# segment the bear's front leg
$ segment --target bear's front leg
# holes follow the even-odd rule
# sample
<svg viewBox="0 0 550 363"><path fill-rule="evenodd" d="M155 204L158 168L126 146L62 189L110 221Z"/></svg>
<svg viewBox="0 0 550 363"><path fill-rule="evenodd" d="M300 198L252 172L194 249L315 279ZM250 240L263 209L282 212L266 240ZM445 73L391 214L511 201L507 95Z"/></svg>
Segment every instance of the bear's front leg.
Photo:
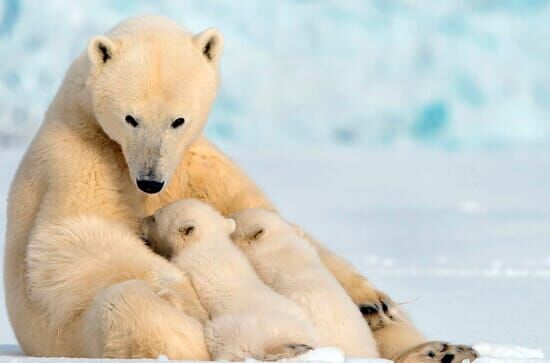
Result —
<svg viewBox="0 0 550 363"><path fill-rule="evenodd" d="M471 361L475 360L479 356L477 352L469 346L461 345L452 345L448 343L435 341L437 342L429 342L416 347L395 360L396 363L460 363L467 359Z"/></svg>
<svg viewBox="0 0 550 363"><path fill-rule="evenodd" d="M52 335L65 332L69 326L77 328L74 334L66 335L67 343L79 348L70 354L79 357L110 358L157 358L160 353L174 359L209 359L201 323L206 313L200 304L188 279L174 266L145 247L140 239L127 226L96 216L79 216L66 219L58 223L44 223L34 228L27 248L26 269L25 277L28 282L30 300L40 308ZM170 304L175 299L179 304Z"/></svg>
<svg viewBox="0 0 550 363"><path fill-rule="evenodd" d="M422 355L425 350L426 339L412 323L404 311L386 294L378 290L349 263L345 260L331 252L311 237L307 236L314 246L315 245L324 264L333 274L359 308L372 331L380 354L385 359L395 359L399 358L401 362L413 362L416 356ZM443 345L452 350L464 349L464 346L454 345L442 342L430 342L431 345ZM469 346L467 351L474 351ZM461 355L455 354L456 358Z"/></svg>
<svg viewBox="0 0 550 363"><path fill-rule="evenodd" d="M210 358L205 342L202 324L197 320L177 310L154 292L143 280L129 280L111 286L98 293L84 316L83 343L83 352L85 356L92 357L115 358L157 358L162 354L172 359L185 360L209 360Z"/></svg>
<svg viewBox="0 0 550 363"><path fill-rule="evenodd" d="M405 318L403 313L398 306L388 295L377 289L348 262L330 251L312 237L306 234L307 238L316 248L324 264L336 278L359 308L365 319L373 331L380 329L384 327L404 320Z"/></svg>
<svg viewBox="0 0 550 363"><path fill-rule="evenodd" d="M381 291L376 289L370 282L360 275L358 275L346 283L346 290L348 294L357 305L372 331L375 331L396 323L402 322L406 320L405 314L400 308L388 295Z"/></svg>

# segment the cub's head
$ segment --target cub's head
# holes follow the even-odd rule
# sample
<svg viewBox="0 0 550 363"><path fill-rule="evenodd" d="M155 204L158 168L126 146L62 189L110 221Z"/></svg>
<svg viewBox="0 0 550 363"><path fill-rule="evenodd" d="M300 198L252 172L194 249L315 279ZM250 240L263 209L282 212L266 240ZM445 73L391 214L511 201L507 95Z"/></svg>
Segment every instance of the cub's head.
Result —
<svg viewBox="0 0 550 363"><path fill-rule="evenodd" d="M235 231L231 236L234 243L243 248L251 246L257 243L261 243L273 237L294 235L303 236L303 231L298 227L287 222L275 212L259 208L250 208L234 213L231 217L236 223L236 227Z"/></svg>
<svg viewBox="0 0 550 363"><path fill-rule="evenodd" d="M145 16L130 19L120 24L107 34L94 37L89 41L88 54L90 69L86 87L90 90L94 115L104 132L121 147L129 169L130 176L139 189L146 193L159 193L169 182L187 147L197 139L203 129L217 92L219 62L223 46L222 36L216 29L210 29L196 35L191 35L169 19L155 16Z"/></svg>
<svg viewBox="0 0 550 363"><path fill-rule="evenodd" d="M227 238L235 229L235 220L223 217L219 212L209 205L196 199L187 199L177 201L157 210L154 214L143 219L142 230L144 237L155 251L165 256L170 256L175 251L196 242L212 239Z"/></svg>

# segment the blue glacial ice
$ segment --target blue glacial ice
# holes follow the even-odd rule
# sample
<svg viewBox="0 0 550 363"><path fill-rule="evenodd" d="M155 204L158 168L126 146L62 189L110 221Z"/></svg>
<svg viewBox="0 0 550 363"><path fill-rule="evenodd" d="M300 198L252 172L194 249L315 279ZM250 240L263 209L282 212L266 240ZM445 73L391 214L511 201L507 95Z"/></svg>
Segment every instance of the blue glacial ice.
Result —
<svg viewBox="0 0 550 363"><path fill-rule="evenodd" d="M196 32L214 25L224 33L226 44L222 67L223 84L207 129L207 134L221 144L257 147L328 147L341 145L364 148L386 146L416 146L454 150L547 147L550 143L550 2L541 0L516 0L442 1L438 0L306 1L282 0L276 2L219 0L159 1L48 1L0 0L0 145L11 145L27 141L34 133L70 61L84 48L89 37L107 30L123 18L141 13L158 13L172 17Z"/></svg>

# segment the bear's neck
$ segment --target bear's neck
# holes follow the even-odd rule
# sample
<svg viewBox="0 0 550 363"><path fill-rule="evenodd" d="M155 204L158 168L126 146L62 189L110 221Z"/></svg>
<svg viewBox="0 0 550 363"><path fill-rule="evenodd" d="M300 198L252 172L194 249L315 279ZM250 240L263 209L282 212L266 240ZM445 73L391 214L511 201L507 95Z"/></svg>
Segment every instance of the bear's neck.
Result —
<svg viewBox="0 0 550 363"><path fill-rule="evenodd" d="M48 110L46 119L65 124L95 138L108 138L99 125L94 115L93 111L91 94L86 85L88 75L90 68L89 60L84 52L78 58L73 61L63 80L62 84Z"/></svg>

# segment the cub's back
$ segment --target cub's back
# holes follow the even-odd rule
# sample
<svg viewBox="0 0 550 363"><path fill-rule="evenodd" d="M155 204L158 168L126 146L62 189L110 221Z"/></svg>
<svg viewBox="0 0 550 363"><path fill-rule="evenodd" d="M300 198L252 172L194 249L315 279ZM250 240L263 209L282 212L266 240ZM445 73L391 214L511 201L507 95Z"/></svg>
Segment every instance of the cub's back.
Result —
<svg viewBox="0 0 550 363"><path fill-rule="evenodd" d="M191 247L184 249L173 260L185 271L189 273L199 297L209 312L213 316L250 311L260 315L267 315L280 314L301 319L303 315L302 311L289 299L274 291L262 281L244 254L227 238L222 238L211 242L200 242Z"/></svg>
<svg viewBox="0 0 550 363"><path fill-rule="evenodd" d="M375 343L370 330L357 307L339 283L323 264L314 247L306 240L295 235L284 236L280 235L245 249L247 255L258 274L271 288L295 302L301 307L308 318L314 325L321 346L336 346L344 350L348 356L359 357L378 357Z"/></svg>

